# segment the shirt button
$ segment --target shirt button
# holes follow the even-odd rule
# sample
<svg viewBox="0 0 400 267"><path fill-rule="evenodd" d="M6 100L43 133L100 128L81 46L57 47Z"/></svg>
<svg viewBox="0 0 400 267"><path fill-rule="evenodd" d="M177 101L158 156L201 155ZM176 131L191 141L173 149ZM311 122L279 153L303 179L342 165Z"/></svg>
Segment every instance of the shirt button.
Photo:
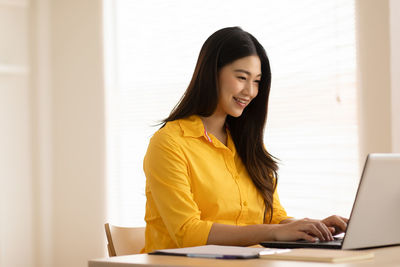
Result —
<svg viewBox="0 0 400 267"><path fill-rule="evenodd" d="M247 201L244 201L243 204L246 208L247 206Z"/></svg>

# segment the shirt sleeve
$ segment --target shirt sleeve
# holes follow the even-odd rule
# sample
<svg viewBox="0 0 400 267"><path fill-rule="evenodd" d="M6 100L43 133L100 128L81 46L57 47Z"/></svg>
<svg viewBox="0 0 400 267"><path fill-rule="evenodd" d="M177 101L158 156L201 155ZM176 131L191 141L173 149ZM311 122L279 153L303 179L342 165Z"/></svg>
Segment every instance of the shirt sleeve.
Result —
<svg viewBox="0 0 400 267"><path fill-rule="evenodd" d="M287 214L285 210L280 203L279 197L276 189L273 196L273 214L272 219L273 220L269 221L270 216L268 213L265 220L265 223L274 224L278 224L282 221L292 217L287 216Z"/></svg>
<svg viewBox="0 0 400 267"><path fill-rule="evenodd" d="M207 243L209 233L212 225L212 221L205 221L200 218L201 213L192 195L188 165L187 161L183 152L179 145L167 134L158 132L152 137L144 161L144 171L146 175L147 183L158 211L172 239L178 247L185 247L203 245Z"/></svg>

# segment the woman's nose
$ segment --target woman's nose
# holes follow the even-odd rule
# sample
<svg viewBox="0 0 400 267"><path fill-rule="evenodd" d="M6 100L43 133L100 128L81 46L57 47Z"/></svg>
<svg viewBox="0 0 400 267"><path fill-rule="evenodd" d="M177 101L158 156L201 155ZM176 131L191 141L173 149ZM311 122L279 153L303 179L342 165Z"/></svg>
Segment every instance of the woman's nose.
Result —
<svg viewBox="0 0 400 267"><path fill-rule="evenodd" d="M253 97L257 94L258 90L258 88L254 83L250 82L246 83L246 85L244 89L245 89L244 92L249 96Z"/></svg>

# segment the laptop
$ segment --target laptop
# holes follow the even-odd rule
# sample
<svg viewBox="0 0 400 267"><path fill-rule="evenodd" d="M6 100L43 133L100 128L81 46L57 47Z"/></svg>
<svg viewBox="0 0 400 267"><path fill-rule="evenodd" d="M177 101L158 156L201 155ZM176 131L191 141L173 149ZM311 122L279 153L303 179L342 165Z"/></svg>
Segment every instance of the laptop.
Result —
<svg viewBox="0 0 400 267"><path fill-rule="evenodd" d="M284 241L267 241L259 243L263 246L271 248L316 248L339 249L360 249L396 245L400 245L400 154L369 154L366 160L349 220L346 232L343 238L336 239L333 241L323 241L311 242L302 240L290 242Z"/></svg>

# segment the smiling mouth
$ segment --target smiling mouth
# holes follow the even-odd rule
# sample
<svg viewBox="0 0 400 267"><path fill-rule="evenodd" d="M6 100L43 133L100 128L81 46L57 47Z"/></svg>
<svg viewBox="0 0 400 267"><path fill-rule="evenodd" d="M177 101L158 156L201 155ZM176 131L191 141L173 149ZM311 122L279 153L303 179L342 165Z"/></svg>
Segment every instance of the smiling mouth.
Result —
<svg viewBox="0 0 400 267"><path fill-rule="evenodd" d="M249 100L247 100L239 98L233 97L233 98L236 102L242 106L246 106L249 102Z"/></svg>

